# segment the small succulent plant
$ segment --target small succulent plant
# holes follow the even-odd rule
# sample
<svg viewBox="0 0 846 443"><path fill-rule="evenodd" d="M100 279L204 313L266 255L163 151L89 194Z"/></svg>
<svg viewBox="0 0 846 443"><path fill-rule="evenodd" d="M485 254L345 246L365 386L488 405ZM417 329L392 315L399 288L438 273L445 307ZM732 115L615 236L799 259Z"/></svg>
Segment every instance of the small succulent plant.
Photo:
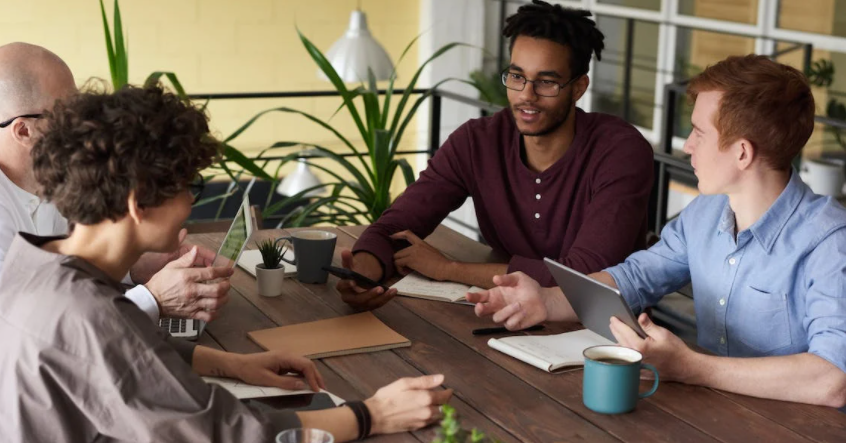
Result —
<svg viewBox="0 0 846 443"><path fill-rule="evenodd" d="M471 431L463 430L456 411L451 405L443 405L442 409L444 416L440 424L440 428L438 432L438 436L432 443L499 443L499 441L486 436L484 433L475 428Z"/></svg>
<svg viewBox="0 0 846 443"><path fill-rule="evenodd" d="M278 269L280 266L284 252L283 248L276 243L273 239L269 239L259 242L255 242L261 255L263 263L266 269Z"/></svg>

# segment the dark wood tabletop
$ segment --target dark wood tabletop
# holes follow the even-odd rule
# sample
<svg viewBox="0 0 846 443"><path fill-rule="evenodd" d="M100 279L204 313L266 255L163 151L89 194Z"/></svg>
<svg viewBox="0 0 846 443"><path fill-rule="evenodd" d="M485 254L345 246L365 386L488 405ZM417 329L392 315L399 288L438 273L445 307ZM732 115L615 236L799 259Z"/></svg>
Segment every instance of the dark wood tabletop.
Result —
<svg viewBox="0 0 846 443"><path fill-rule="evenodd" d="M445 386L456 391L450 404L456 408L466 428L475 427L505 442L607 442L689 442L712 441L748 443L755 442L846 442L846 414L829 408L759 399L676 383L661 383L655 395L639 402L634 412L620 415L602 415L588 410L582 403L582 370L551 375L487 347L488 337L472 336L471 329L492 326L491 320L477 318L469 306L403 297L398 297L373 313L383 322L412 341L412 347L380 352L322 359L316 362L327 383L327 389L347 400L368 398L379 388L401 377L438 373L446 375ZM341 299L334 287L337 279L331 275L326 285L301 284L294 277L285 281L285 293L274 298L258 296L255 278L238 267L231 281L230 301L223 309L220 317L208 325L201 344L241 353L259 352L260 348L246 337L248 331L335 317L355 313ZM497 260L488 247L441 226L426 240L451 258L469 262L489 262ZM340 266L340 250L351 248L365 227L321 228L338 234L334 265ZM375 441L406 442L429 442L436 436L433 427L416 432L371 438ZM192 234L188 241L216 250L224 234ZM582 328L577 324L550 324L541 334L558 333ZM259 231L254 237L260 239L283 236L284 230ZM641 388L644 392L651 382L644 382Z"/></svg>

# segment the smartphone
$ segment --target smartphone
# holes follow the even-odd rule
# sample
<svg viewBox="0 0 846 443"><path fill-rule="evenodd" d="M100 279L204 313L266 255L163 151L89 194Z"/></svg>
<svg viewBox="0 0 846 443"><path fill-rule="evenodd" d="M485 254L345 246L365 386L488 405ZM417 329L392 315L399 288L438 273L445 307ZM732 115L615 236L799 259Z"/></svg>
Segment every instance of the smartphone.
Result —
<svg viewBox="0 0 846 443"><path fill-rule="evenodd" d="M365 276L351 270L344 268L329 266L324 266L322 269L337 277L342 279L353 280L358 285L365 289L370 289L380 287L387 291L389 288Z"/></svg>
<svg viewBox="0 0 846 443"><path fill-rule="evenodd" d="M278 410L282 409L298 411L317 410L328 409L336 407L335 403L329 395L323 392L319 393L257 398L241 401L258 409L273 410Z"/></svg>

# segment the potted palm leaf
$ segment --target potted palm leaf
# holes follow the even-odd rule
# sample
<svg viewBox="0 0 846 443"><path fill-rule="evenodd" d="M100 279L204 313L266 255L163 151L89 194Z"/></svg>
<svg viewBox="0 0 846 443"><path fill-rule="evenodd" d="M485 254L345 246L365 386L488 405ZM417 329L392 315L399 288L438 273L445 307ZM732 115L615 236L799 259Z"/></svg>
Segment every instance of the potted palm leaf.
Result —
<svg viewBox="0 0 846 443"><path fill-rule="evenodd" d="M444 82L452 80L469 83L465 80L449 78L439 82L414 99L412 93L424 68L432 61L457 46L468 46L461 43L450 43L440 48L420 66L400 95L394 88L397 75L395 67L383 97L377 87L375 78L371 71L367 83L352 89L348 88L326 57L311 41L298 31L301 42L308 53L342 98L342 103L335 114L345 109L351 118L362 141L354 144L351 137L343 134L327 122L309 113L286 107L268 109L256 115L223 141L228 148L235 139L260 118L270 113L290 113L299 115L332 133L342 147L344 156L326 147L294 141L281 141L273 144L259 155L259 159L270 150L308 147L309 157L305 162L311 167L327 174L332 180L305 190L266 207L263 212L265 219L273 217L277 212L298 202L308 201L294 212L286 215L280 225L291 226L304 226L322 223L337 225L352 225L373 223L393 202L390 189L395 176L400 172L407 186L415 181L413 170L406 159L398 158L396 154L402 138L420 105ZM296 161L303 155L296 151L281 158L274 181L279 182L278 172L286 163ZM415 38L405 49L397 62L397 66L416 41ZM323 191L323 196L308 198L315 191Z"/></svg>
<svg viewBox="0 0 846 443"><path fill-rule="evenodd" d="M273 297L281 295L282 291L282 285L285 275L285 270L284 266L281 262L285 250L272 239L268 239L261 242L255 242L262 258L262 262L256 265L256 276L259 296Z"/></svg>

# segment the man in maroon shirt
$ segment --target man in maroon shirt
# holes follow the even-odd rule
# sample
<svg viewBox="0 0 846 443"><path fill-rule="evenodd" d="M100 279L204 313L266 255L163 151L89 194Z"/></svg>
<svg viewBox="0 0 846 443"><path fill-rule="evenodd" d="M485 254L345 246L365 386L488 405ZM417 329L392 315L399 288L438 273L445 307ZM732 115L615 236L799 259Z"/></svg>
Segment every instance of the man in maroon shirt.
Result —
<svg viewBox="0 0 846 443"><path fill-rule="evenodd" d="M446 280L490 288L493 275L522 271L548 287L555 283L541 260L549 256L583 273L593 273L620 262L632 252L645 246L648 201L653 179L652 147L633 126L618 118L600 113L586 113L574 105L589 86L588 69L592 52L600 59L604 37L589 17L591 12L555 6L536 0L508 18L503 34L511 39L511 62L502 75L511 107L492 116L469 121L453 132L419 177L372 226L366 230L351 251L342 251L343 265L375 280L389 278L396 272L416 271L436 280ZM507 264L464 263L450 260L423 241L449 213L459 208L468 197L472 197L482 235L492 248L511 257ZM347 304L372 309L382 305L395 296L395 290L365 290L344 279L337 286ZM404 240L411 244L402 250L396 247Z"/></svg>

